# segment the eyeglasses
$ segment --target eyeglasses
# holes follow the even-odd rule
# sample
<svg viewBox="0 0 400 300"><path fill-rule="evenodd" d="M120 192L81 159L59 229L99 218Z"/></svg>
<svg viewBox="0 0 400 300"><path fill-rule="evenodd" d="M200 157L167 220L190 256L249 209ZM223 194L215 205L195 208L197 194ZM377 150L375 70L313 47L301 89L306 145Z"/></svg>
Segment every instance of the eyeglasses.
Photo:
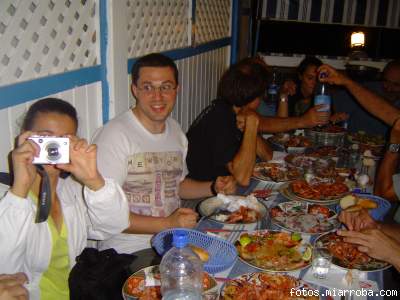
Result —
<svg viewBox="0 0 400 300"><path fill-rule="evenodd" d="M165 84L158 86L157 87L150 84L144 84L141 86L137 88L144 93L149 95L153 95L158 91L162 94L167 95L173 93L174 90L178 87L171 84Z"/></svg>

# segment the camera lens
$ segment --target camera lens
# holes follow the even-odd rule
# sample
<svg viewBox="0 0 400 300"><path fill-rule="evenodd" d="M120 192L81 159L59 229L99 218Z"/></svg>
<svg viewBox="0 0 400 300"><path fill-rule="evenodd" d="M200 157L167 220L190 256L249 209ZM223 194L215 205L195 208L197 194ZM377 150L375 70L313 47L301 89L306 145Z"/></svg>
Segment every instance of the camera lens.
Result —
<svg viewBox="0 0 400 300"><path fill-rule="evenodd" d="M60 146L57 142L51 141L53 142L50 142L46 145L47 157L48 160L54 162L58 160L61 156L60 152L59 151Z"/></svg>

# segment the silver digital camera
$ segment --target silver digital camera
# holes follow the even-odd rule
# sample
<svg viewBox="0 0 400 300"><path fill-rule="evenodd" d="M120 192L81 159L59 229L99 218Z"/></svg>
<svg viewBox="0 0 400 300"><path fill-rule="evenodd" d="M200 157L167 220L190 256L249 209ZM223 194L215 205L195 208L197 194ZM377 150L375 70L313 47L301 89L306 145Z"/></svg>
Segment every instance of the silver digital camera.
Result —
<svg viewBox="0 0 400 300"><path fill-rule="evenodd" d="M69 155L69 138L65 137L45 136L31 136L29 139L33 141L40 147L40 151L39 156L34 158L33 164L67 164L70 162Z"/></svg>

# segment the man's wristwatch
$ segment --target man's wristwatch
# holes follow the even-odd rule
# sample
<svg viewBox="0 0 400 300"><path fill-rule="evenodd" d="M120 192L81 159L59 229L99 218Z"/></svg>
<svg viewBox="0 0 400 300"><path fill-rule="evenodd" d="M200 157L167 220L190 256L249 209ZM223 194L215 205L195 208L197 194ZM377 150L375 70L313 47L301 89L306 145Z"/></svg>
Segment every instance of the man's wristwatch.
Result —
<svg viewBox="0 0 400 300"><path fill-rule="evenodd" d="M287 102L288 100L288 99L287 95L281 95L280 98L280 102Z"/></svg>
<svg viewBox="0 0 400 300"><path fill-rule="evenodd" d="M400 144L389 144L387 149L388 149L389 152L394 153L399 153L400 151Z"/></svg>

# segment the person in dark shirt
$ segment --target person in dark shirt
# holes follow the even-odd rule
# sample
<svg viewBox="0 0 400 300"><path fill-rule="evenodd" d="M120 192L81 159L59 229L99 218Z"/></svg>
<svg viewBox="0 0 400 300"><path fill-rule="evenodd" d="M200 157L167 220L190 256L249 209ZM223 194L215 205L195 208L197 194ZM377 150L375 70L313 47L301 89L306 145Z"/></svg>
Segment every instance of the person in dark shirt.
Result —
<svg viewBox="0 0 400 300"><path fill-rule="evenodd" d="M296 83L292 80L288 80L283 83L280 92L280 101L278 105L278 110L277 115L281 117L296 116L302 116L307 110L313 106L313 100L315 91L317 84L317 68L322 65L322 61L314 56L306 56L300 63L296 70L298 77L298 82Z"/></svg>
<svg viewBox="0 0 400 300"><path fill-rule="evenodd" d="M259 123L258 128L259 132L268 133L286 132L300 128L311 128L320 125L326 125L329 121L330 117L334 119L335 116L330 116L330 112L323 111L319 111L323 105L312 106L308 111L298 117L287 117L287 104L286 106L286 114L283 116L278 115L274 117L269 116L257 115ZM265 72L268 72L268 66L262 58L258 57L250 57L242 60L237 64L245 68L251 68L256 75L264 79L262 84L265 86L261 87L265 90L268 76ZM296 84L292 81L284 84L284 89L289 89L291 94L295 94ZM236 121L239 127L245 123L245 115L242 115L240 111L236 116ZM259 112L260 105L257 110ZM289 91L286 91L288 95ZM283 97L287 99L287 96Z"/></svg>
<svg viewBox="0 0 400 300"><path fill-rule="evenodd" d="M292 80L287 80L283 83L279 93L280 93L277 114L278 117L297 117L305 115L307 111L314 107L314 98L318 81L318 68L322 65L322 61L314 56L306 56L300 63L297 68L298 82L296 83ZM330 115L329 120L334 123L346 120L349 116L345 113L335 113Z"/></svg>
<svg viewBox="0 0 400 300"><path fill-rule="evenodd" d="M245 186L249 184L257 155L263 160L268 160L272 158L272 151L258 134L258 117L255 111L264 92L266 76L260 76L260 72L267 72L260 64L243 64L239 63L230 67L223 75L219 82L217 99L212 102L197 118L190 127L187 134L188 142L187 164L190 178L198 180L213 180L218 176L232 174L239 184ZM245 116L245 122L237 126L236 117L238 113Z"/></svg>

